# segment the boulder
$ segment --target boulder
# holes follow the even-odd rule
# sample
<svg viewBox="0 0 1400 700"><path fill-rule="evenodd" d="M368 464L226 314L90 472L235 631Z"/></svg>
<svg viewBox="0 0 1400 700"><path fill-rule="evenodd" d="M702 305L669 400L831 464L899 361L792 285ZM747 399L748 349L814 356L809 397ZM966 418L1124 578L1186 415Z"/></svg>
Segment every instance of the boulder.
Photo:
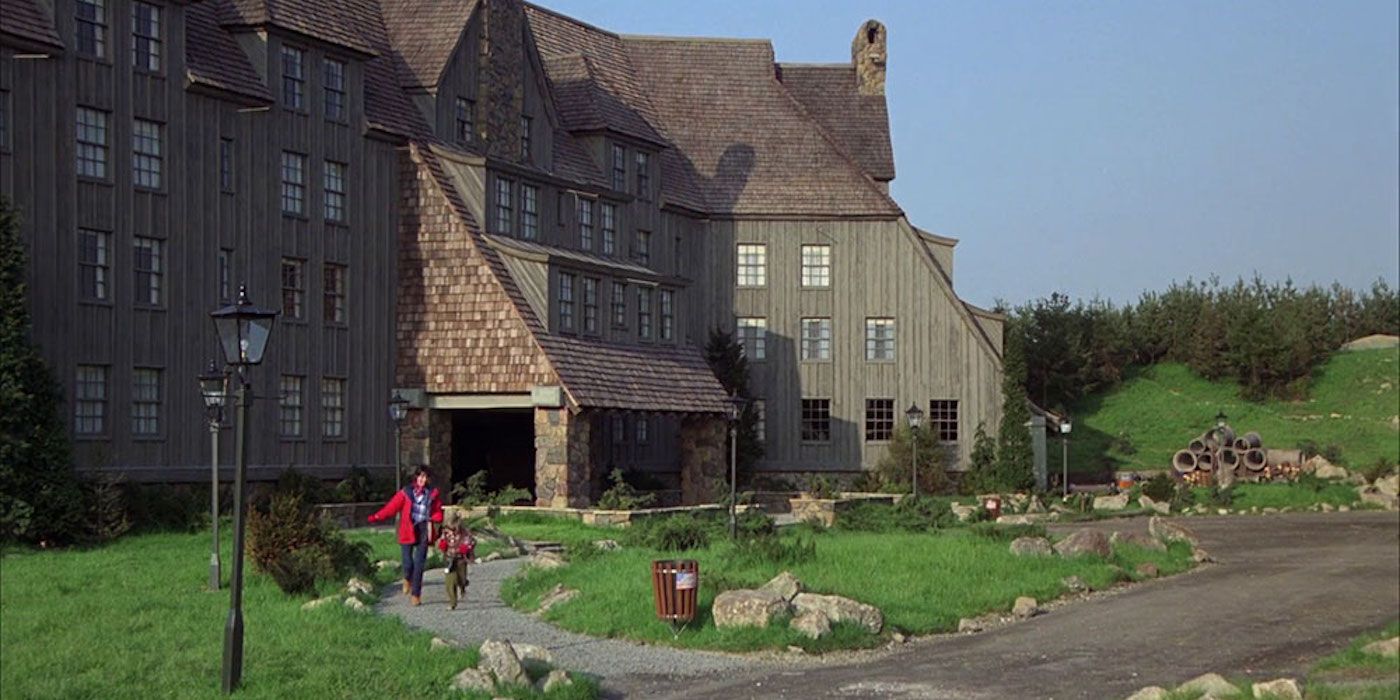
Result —
<svg viewBox="0 0 1400 700"><path fill-rule="evenodd" d="M1135 568L1135 572L1139 577L1146 578L1156 578L1161 574L1156 564L1149 562L1145 562L1140 564Z"/></svg>
<svg viewBox="0 0 1400 700"><path fill-rule="evenodd" d="M339 600L339 596L328 596L309 601L300 606L302 610L312 610L323 606L333 602Z"/></svg>
<svg viewBox="0 0 1400 700"><path fill-rule="evenodd" d="M488 640L482 643L479 650L480 656L478 668L483 669L490 673L497 683L529 686L530 682L525 670L511 645L508 641Z"/></svg>
<svg viewBox="0 0 1400 700"><path fill-rule="evenodd" d="M390 560L381 560L375 563L376 570L382 571L386 569L398 570L401 566L398 561Z"/></svg>
<svg viewBox="0 0 1400 700"><path fill-rule="evenodd" d="M1343 513L1351 511L1351 507L1347 505L1342 505L1337 507L1337 512L1341 512Z"/></svg>
<svg viewBox="0 0 1400 700"><path fill-rule="evenodd" d="M1156 686L1148 686L1140 689L1125 700L1167 700L1170 696L1170 692L1163 688Z"/></svg>
<svg viewBox="0 0 1400 700"><path fill-rule="evenodd" d="M974 505L967 505L954 503L950 506L952 511L957 518L959 522L969 522L976 514L979 508Z"/></svg>
<svg viewBox="0 0 1400 700"><path fill-rule="evenodd" d="M1103 532L1087 529L1081 529L1071 534L1054 545L1054 551L1062 557L1068 557L1091 554L1106 558L1112 555L1111 548L1108 537Z"/></svg>
<svg viewBox="0 0 1400 700"><path fill-rule="evenodd" d="M354 611L362 611L366 609L366 605L356 597L351 596L344 599L344 605Z"/></svg>
<svg viewBox="0 0 1400 700"><path fill-rule="evenodd" d="M1202 548L1197 547L1192 549L1192 561L1198 564L1208 563L1212 563L1216 561L1212 555Z"/></svg>
<svg viewBox="0 0 1400 700"><path fill-rule="evenodd" d="M1361 648L1362 653L1391 657L1400 656L1400 637L1393 637L1392 638L1369 643Z"/></svg>
<svg viewBox="0 0 1400 700"><path fill-rule="evenodd" d="M1169 544L1175 541L1181 541L1189 543L1194 547L1200 544L1199 537L1191 530L1185 526L1154 515L1149 520L1148 528L1151 536L1164 543Z"/></svg>
<svg viewBox="0 0 1400 700"><path fill-rule="evenodd" d="M1332 464L1326 459L1320 455L1315 455L1304 463L1303 467L1304 471L1310 471L1320 479L1346 479L1349 473L1346 469Z"/></svg>
<svg viewBox="0 0 1400 700"><path fill-rule="evenodd" d="M1125 492L1117 495L1107 496L1096 496L1093 500L1093 510L1107 510L1116 511L1125 509L1129 503L1130 494Z"/></svg>
<svg viewBox="0 0 1400 700"><path fill-rule="evenodd" d="M1088 585L1079 575L1072 575L1066 577L1061 580L1061 584L1071 592L1075 593L1086 592L1091 589Z"/></svg>
<svg viewBox="0 0 1400 700"><path fill-rule="evenodd" d="M352 577L347 581L346 588L347 592L354 594L369 595L374 589L373 584L358 577Z"/></svg>
<svg viewBox="0 0 1400 700"><path fill-rule="evenodd" d="M1166 551L1166 546L1161 542L1153 538L1140 533L1115 531L1110 536L1109 540L1111 545L1115 547L1121 544L1126 544L1155 551Z"/></svg>
<svg viewBox="0 0 1400 700"><path fill-rule="evenodd" d="M573 681L566 671L557 669L550 671L548 675L541 679L538 685L538 689L542 692L548 694L558 688L573 686Z"/></svg>
<svg viewBox="0 0 1400 700"><path fill-rule="evenodd" d="M901 633L896 631L891 634L891 640L896 644L904 644L906 641L906 637Z"/></svg>
<svg viewBox="0 0 1400 700"><path fill-rule="evenodd" d="M979 632L983 630L983 625L979 620L972 618L963 618L959 620L958 629L958 633L975 632Z"/></svg>
<svg viewBox="0 0 1400 700"><path fill-rule="evenodd" d="M1036 599L1032 597L1021 596L1017 598L1012 609L1012 614L1019 619L1027 619L1041 613L1042 611Z"/></svg>
<svg viewBox="0 0 1400 700"><path fill-rule="evenodd" d="M1044 514L1022 514L1018 515L1001 515L994 521L998 524L1019 525L1027 525L1035 523L1044 518Z"/></svg>
<svg viewBox="0 0 1400 700"><path fill-rule="evenodd" d="M1277 700L1303 700L1303 693L1300 685L1294 678L1282 678L1271 681L1253 683L1251 689L1253 698L1273 698Z"/></svg>
<svg viewBox="0 0 1400 700"><path fill-rule="evenodd" d="M831 622L851 622L862 626L873 634L879 634L883 627L883 615L879 608L840 596L800 593L791 601L799 613L809 610L817 610L825 614Z"/></svg>
<svg viewBox="0 0 1400 700"><path fill-rule="evenodd" d="M510 646L515 653L516 657L523 662L528 661L551 665L553 664L552 654L545 648L537 645L525 643L510 642Z"/></svg>
<svg viewBox="0 0 1400 700"><path fill-rule="evenodd" d="M1380 507L1389 510L1393 510L1400 509L1400 497L1394 495L1377 492L1369 492L1360 494L1360 501L1362 504Z"/></svg>
<svg viewBox="0 0 1400 700"><path fill-rule="evenodd" d="M783 571L757 590L771 592L789 603L800 593L804 590L803 585L794 575L787 571Z"/></svg>
<svg viewBox="0 0 1400 700"><path fill-rule="evenodd" d="M1025 510L1026 514L1042 514L1047 512L1044 504L1039 497L1032 497L1028 503Z"/></svg>
<svg viewBox="0 0 1400 700"><path fill-rule="evenodd" d="M1334 512L1336 509L1336 507L1329 503L1320 503L1320 510L1323 512Z"/></svg>
<svg viewBox="0 0 1400 700"><path fill-rule="evenodd" d="M1010 553L1019 556L1049 556L1053 554L1053 549L1049 540L1042 537L1021 537L1013 540L1010 546Z"/></svg>
<svg viewBox="0 0 1400 700"><path fill-rule="evenodd" d="M811 639L819 639L830 634L831 630L831 620L822 612L815 609L809 609L801 612L790 621L789 626L794 630Z"/></svg>
<svg viewBox="0 0 1400 700"><path fill-rule="evenodd" d="M1159 502L1145 495L1139 497L1138 502L1141 508L1145 510L1151 510L1161 515L1166 515L1170 513L1170 502Z"/></svg>
<svg viewBox="0 0 1400 700"><path fill-rule="evenodd" d="M460 648L460 644L454 641L445 639L438 637L434 637L430 643L430 651Z"/></svg>
<svg viewBox="0 0 1400 700"><path fill-rule="evenodd" d="M713 600L712 613L716 627L722 628L750 626L763 628L769 625L773 617L789 609L789 602L773 591L738 589L722 592Z"/></svg>
<svg viewBox="0 0 1400 700"><path fill-rule="evenodd" d="M503 558L501 551L495 551L486 555L485 557L479 558L479 562L490 562L498 560Z"/></svg>
<svg viewBox="0 0 1400 700"><path fill-rule="evenodd" d="M495 686L494 680L486 671L476 668L469 667L462 671L453 678L452 689L463 691L478 691L488 693L493 693Z"/></svg>
<svg viewBox="0 0 1400 700"><path fill-rule="evenodd" d="M621 545L616 540L608 539L594 541L592 544L595 548L602 551L616 551L621 549Z"/></svg>
<svg viewBox="0 0 1400 700"><path fill-rule="evenodd" d="M543 614L554 607L566 603L578 596L580 592L575 589L570 589L563 586L563 584L556 584L548 593L543 596L537 614Z"/></svg>
<svg viewBox="0 0 1400 700"><path fill-rule="evenodd" d="M1206 695L1227 696L1238 694L1240 690L1217 673L1206 673L1179 685L1175 690L1179 693L1201 693Z"/></svg>
<svg viewBox="0 0 1400 700"><path fill-rule="evenodd" d="M537 551L531 555L526 563L527 566L536 567L543 569L555 569L566 565L567 562L559 555L551 552Z"/></svg>

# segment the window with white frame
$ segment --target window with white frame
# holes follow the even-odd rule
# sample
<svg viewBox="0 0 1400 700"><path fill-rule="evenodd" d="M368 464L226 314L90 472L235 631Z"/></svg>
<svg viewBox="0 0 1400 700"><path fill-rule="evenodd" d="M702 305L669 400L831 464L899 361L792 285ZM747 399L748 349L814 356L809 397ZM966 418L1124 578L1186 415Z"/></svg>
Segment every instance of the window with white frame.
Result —
<svg viewBox="0 0 1400 700"><path fill-rule="evenodd" d="M601 207L602 254L607 255L614 255L616 251L617 208L615 204L604 202Z"/></svg>
<svg viewBox="0 0 1400 700"><path fill-rule="evenodd" d="M558 294L560 327L564 330L574 330L574 290L575 274L560 272L559 277L559 285Z"/></svg>
<svg viewBox="0 0 1400 700"><path fill-rule="evenodd" d="M78 53L88 57L103 58L106 54L107 31L106 4L105 0L75 0L74 13L76 48Z"/></svg>
<svg viewBox="0 0 1400 700"><path fill-rule="evenodd" d="M648 287L639 287L637 291L638 310L638 333L640 338L649 339L652 337L652 289Z"/></svg>
<svg viewBox="0 0 1400 700"><path fill-rule="evenodd" d="M79 229L78 235L79 251L79 286L80 298L91 301L101 301L108 300L110 296L109 283L111 252L111 233L89 229Z"/></svg>
<svg viewBox="0 0 1400 700"><path fill-rule="evenodd" d="M324 113L327 120L341 122L345 121L347 115L346 64L342 61L326 58L323 62Z"/></svg>
<svg viewBox="0 0 1400 700"><path fill-rule="evenodd" d="M801 323L802 336L801 355L801 360L831 360L831 347L832 327L830 318L802 318Z"/></svg>
<svg viewBox="0 0 1400 700"><path fill-rule="evenodd" d="M612 285L611 303L612 311L612 324L614 328L627 328L626 283L613 281Z"/></svg>
<svg viewBox="0 0 1400 700"><path fill-rule="evenodd" d="M133 184L139 187L160 189L162 181L162 128L159 123L135 118L133 132Z"/></svg>
<svg viewBox="0 0 1400 700"><path fill-rule="evenodd" d="M580 239L580 246L583 250L591 252L594 248L593 217L594 200L581 198L578 201L578 219Z"/></svg>
<svg viewBox="0 0 1400 700"><path fill-rule="evenodd" d="M108 159L108 114L103 111L79 106L76 111L76 167L78 175L96 178L107 178L106 168Z"/></svg>
<svg viewBox="0 0 1400 700"><path fill-rule="evenodd" d="M497 232L503 234L509 234L513 232L514 217L513 206L513 181L497 177L496 182L496 222Z"/></svg>
<svg viewBox="0 0 1400 700"><path fill-rule="evenodd" d="M674 340L674 292L671 290L664 289L659 291L660 317L660 339L664 341Z"/></svg>
<svg viewBox="0 0 1400 700"><path fill-rule="evenodd" d="M217 270L216 274L217 296L221 302L228 303L232 301L232 265L233 251L229 249L220 249L217 256Z"/></svg>
<svg viewBox="0 0 1400 700"><path fill-rule="evenodd" d="M162 241L153 238L133 237L134 300L136 304L144 306L158 306L162 303L163 293L163 282Z"/></svg>
<svg viewBox="0 0 1400 700"><path fill-rule="evenodd" d="M304 407L303 384L303 377L295 375L282 375L280 380L279 419L279 433L282 437L291 438L300 438L303 434L303 415Z"/></svg>
<svg viewBox="0 0 1400 700"><path fill-rule="evenodd" d="M930 401L929 418L929 425L941 442L957 442L959 438L959 418L958 399L935 399Z"/></svg>
<svg viewBox="0 0 1400 700"><path fill-rule="evenodd" d="M323 266L324 286L323 313L325 323L342 324L347 323L347 279L346 266L328 263Z"/></svg>
<svg viewBox="0 0 1400 700"><path fill-rule="evenodd" d="M619 191L625 191L627 182L626 173L626 149L621 145L617 144L613 144L611 148L612 158L612 189Z"/></svg>
<svg viewBox="0 0 1400 700"><path fill-rule="evenodd" d="M539 218L539 189L536 185L522 184L520 189L521 199L521 238L532 240L538 238Z"/></svg>
<svg viewBox="0 0 1400 700"><path fill-rule="evenodd" d="M803 398L801 402L801 441L806 442L829 442L831 438L831 428L830 399Z"/></svg>
<svg viewBox="0 0 1400 700"><path fill-rule="evenodd" d="M322 378L321 390L322 436L329 438L341 438L345 436L345 416L346 380L342 378Z"/></svg>
<svg viewBox="0 0 1400 700"><path fill-rule="evenodd" d="M284 319L291 320L300 320L304 318L305 310L305 287L304 264L302 260L287 258L283 258L281 262L282 314Z"/></svg>
<svg viewBox="0 0 1400 700"><path fill-rule="evenodd" d="M600 280L596 278L584 277L583 282L583 330L587 333L598 333L598 289Z"/></svg>
<svg viewBox="0 0 1400 700"><path fill-rule="evenodd" d="M281 184L280 193L281 209L284 214L301 215L305 213L306 185L306 156L292 152L284 151L281 156Z"/></svg>
<svg viewBox="0 0 1400 700"><path fill-rule="evenodd" d="M282 103L284 107L299 111L305 109L305 73L304 66L305 52L301 49L285 45L281 47L282 81Z"/></svg>
<svg viewBox="0 0 1400 700"><path fill-rule="evenodd" d="M761 444L766 443L766 402L761 399L754 399L751 404L755 416L754 425L754 435L757 442Z"/></svg>
<svg viewBox="0 0 1400 700"><path fill-rule="evenodd" d="M223 192L234 192L235 181L234 160L234 140L230 138L220 138L219 149L220 185Z"/></svg>
<svg viewBox="0 0 1400 700"><path fill-rule="evenodd" d="M651 232L642 230L638 230L636 234L636 249L635 256L638 262L644 265L648 265L650 261L651 243Z"/></svg>
<svg viewBox="0 0 1400 700"><path fill-rule="evenodd" d="M895 320L891 318L866 318L866 337L865 341L866 357L867 361L892 361L896 359L895 340Z"/></svg>
<svg viewBox="0 0 1400 700"><path fill-rule="evenodd" d="M160 370L149 368L137 368L133 370L131 430L134 435L145 436L158 435L160 430L159 418L161 397Z"/></svg>
<svg viewBox="0 0 1400 700"><path fill-rule="evenodd" d="M880 442L892 440L895 419L894 408L894 398L867 398L865 404L865 441L870 442Z"/></svg>
<svg viewBox="0 0 1400 700"><path fill-rule="evenodd" d="M101 365L78 365L76 369L76 378L74 396L75 432L80 435L99 435L104 433L106 429L108 367Z"/></svg>
<svg viewBox="0 0 1400 700"><path fill-rule="evenodd" d="M766 285L766 244L739 244L737 248L737 285L743 287L761 287Z"/></svg>
<svg viewBox="0 0 1400 700"><path fill-rule="evenodd" d="M324 218L331 222L343 223L346 219L346 180L347 164L328 160L324 162L323 184L324 190Z"/></svg>
<svg viewBox="0 0 1400 700"><path fill-rule="evenodd" d="M736 324L738 341L746 358L751 362L762 361L766 360L766 347L767 321L765 317L739 317Z"/></svg>
<svg viewBox="0 0 1400 700"><path fill-rule="evenodd" d="M801 250L801 286L806 287L824 288L830 286L831 278L831 245L802 245Z"/></svg>
<svg viewBox="0 0 1400 700"><path fill-rule="evenodd" d="M133 66L141 70L156 72L161 71L162 47L160 28L161 22L160 8L149 3L137 1L132 3Z"/></svg>
<svg viewBox="0 0 1400 700"><path fill-rule="evenodd" d="M651 193L649 163L649 154L641 151L636 151L636 196L643 201L649 201L651 198Z"/></svg>

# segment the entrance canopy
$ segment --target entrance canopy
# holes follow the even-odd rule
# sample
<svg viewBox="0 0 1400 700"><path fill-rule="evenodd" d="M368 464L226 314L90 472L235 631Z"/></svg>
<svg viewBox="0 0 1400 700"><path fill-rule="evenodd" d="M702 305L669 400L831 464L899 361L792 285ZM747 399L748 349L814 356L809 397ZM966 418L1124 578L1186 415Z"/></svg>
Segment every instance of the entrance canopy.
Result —
<svg viewBox="0 0 1400 700"><path fill-rule="evenodd" d="M567 393L580 408L686 413L704 413L724 415L728 412L727 394L696 347L626 345L549 335L538 339Z"/></svg>

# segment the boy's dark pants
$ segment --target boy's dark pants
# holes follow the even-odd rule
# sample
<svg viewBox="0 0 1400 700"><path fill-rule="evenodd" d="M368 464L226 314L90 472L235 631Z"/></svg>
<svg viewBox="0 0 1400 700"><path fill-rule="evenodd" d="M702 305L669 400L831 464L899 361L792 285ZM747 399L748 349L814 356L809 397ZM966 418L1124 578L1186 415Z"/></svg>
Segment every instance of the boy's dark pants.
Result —
<svg viewBox="0 0 1400 700"><path fill-rule="evenodd" d="M468 581L467 576L468 565L466 559L461 557L453 557L450 561L444 578L450 607L456 607L459 592L464 596Z"/></svg>

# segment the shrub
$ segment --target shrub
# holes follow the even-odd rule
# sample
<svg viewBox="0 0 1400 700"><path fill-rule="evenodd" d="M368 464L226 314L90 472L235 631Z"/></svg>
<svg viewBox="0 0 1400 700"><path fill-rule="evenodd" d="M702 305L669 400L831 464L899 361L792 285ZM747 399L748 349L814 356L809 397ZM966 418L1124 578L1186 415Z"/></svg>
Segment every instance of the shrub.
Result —
<svg viewBox="0 0 1400 700"><path fill-rule="evenodd" d="M929 497L910 497L902 500L896 505L870 502L858 503L838 515L835 527L842 530L870 532L893 532L897 531L914 532L930 531L950 526L955 523L956 519L947 501Z"/></svg>
<svg viewBox="0 0 1400 700"><path fill-rule="evenodd" d="M937 440L933 427L927 424L915 429L903 424L897 427L887 450L875 467L883 490L893 492L907 492L911 490L913 461L917 456L918 464L919 491L923 493L941 493L947 489L948 483L946 468L948 461L948 447Z"/></svg>
<svg viewBox="0 0 1400 700"><path fill-rule="evenodd" d="M1220 487L1219 485L1211 487L1208 497L1208 500L1211 505L1221 508L1227 508L1233 506L1235 493L1233 487Z"/></svg>
<svg viewBox="0 0 1400 700"><path fill-rule="evenodd" d="M330 521L314 517L311 507L296 494L278 493L272 496L265 511L256 509L249 514L249 556L257 570L270 575L284 593L299 594L311 591L318 580L336 580L349 575L368 572L369 566L369 544L364 542L352 543L346 540Z"/></svg>
<svg viewBox="0 0 1400 700"><path fill-rule="evenodd" d="M1170 502L1176 490L1176 482L1168 473L1158 473L1142 484L1142 493L1157 502Z"/></svg>
<svg viewBox="0 0 1400 700"><path fill-rule="evenodd" d="M273 493L298 497L302 501L309 505L332 502L332 490L326 483L315 477L303 473L289 466L278 477Z"/></svg>
<svg viewBox="0 0 1400 700"><path fill-rule="evenodd" d="M208 524L210 503L208 487L200 485L144 484L127 483L122 488L125 508L133 529L139 532L162 531L188 532L203 528Z"/></svg>
<svg viewBox="0 0 1400 700"><path fill-rule="evenodd" d="M736 514L736 534L741 539L751 539L771 537L777 535L776 523L774 519L762 511L755 509L748 509Z"/></svg>
<svg viewBox="0 0 1400 700"><path fill-rule="evenodd" d="M838 497L838 489L835 483L829 475L813 473L808 476L803 493L810 498L819 499L832 499Z"/></svg>
<svg viewBox="0 0 1400 700"><path fill-rule="evenodd" d="M688 513L684 513L662 519L647 521L633 526L628 532L628 536L634 545L665 551L680 551L704 548L709 544L713 523L701 520Z"/></svg>
<svg viewBox="0 0 1400 700"><path fill-rule="evenodd" d="M1181 512L1196 504L1196 495L1190 483L1183 482L1177 485L1170 500L1171 510Z"/></svg>
<svg viewBox="0 0 1400 700"><path fill-rule="evenodd" d="M598 508L610 510L633 510L646 507L655 500L655 494L639 494L635 488L625 480L623 470L614 468L609 476L612 486L603 492L597 504Z"/></svg>
<svg viewBox="0 0 1400 700"><path fill-rule="evenodd" d="M799 535L788 540L775 536L738 539L726 556L731 564L755 564L794 565L810 561L816 557L816 542L808 535Z"/></svg>
<svg viewBox="0 0 1400 700"><path fill-rule="evenodd" d="M88 523L90 537L99 542L110 541L127 532L131 527L121 486L123 478L104 473L85 484L88 507Z"/></svg>
<svg viewBox="0 0 1400 700"><path fill-rule="evenodd" d="M528 500L532 497L528 490L510 485L493 492L486 489L488 474L484 469L471 474L466 480L453 486L451 490L452 497L457 504L466 507L472 507L486 505L511 505L521 500Z"/></svg>
<svg viewBox="0 0 1400 700"><path fill-rule="evenodd" d="M968 528L969 532L976 536L985 538L1000 542L1010 542L1021 537L1047 537L1047 529L1042 525L1033 523L1027 524L999 525L992 522L980 522L972 525Z"/></svg>
<svg viewBox="0 0 1400 700"><path fill-rule="evenodd" d="M353 466L348 473L335 487L332 493L334 501L342 503L354 503L372 501L383 498L392 489L392 485L387 478L381 478L373 477L365 468L358 466Z"/></svg>
<svg viewBox="0 0 1400 700"><path fill-rule="evenodd" d="M1137 449L1129 431L1123 430L1111 440L1110 447L1121 455L1130 456L1137 453Z"/></svg>

